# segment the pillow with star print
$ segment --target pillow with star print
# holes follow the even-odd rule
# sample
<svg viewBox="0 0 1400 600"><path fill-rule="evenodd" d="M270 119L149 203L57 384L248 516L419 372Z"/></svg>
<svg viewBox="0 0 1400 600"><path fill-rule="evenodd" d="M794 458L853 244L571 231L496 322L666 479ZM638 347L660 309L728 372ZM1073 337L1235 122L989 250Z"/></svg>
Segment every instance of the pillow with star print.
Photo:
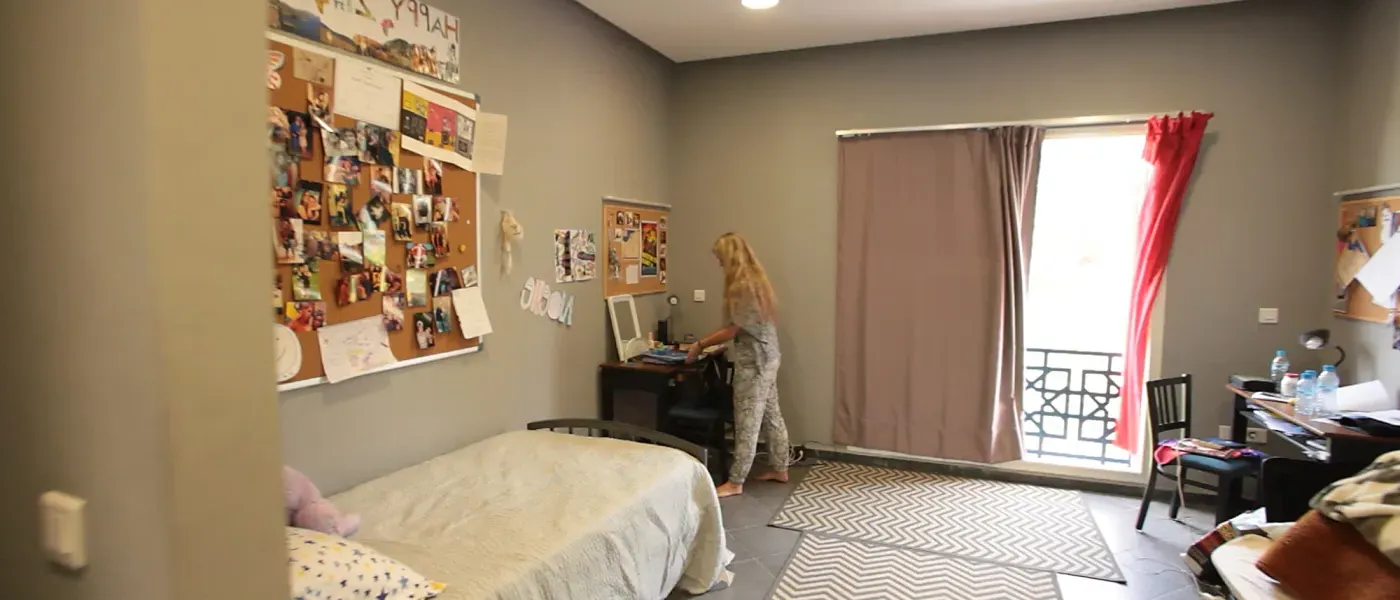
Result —
<svg viewBox="0 0 1400 600"><path fill-rule="evenodd" d="M406 566L365 546L336 536L298 528L286 527L286 541L288 549L292 600L422 600L435 597L445 589L445 584L427 579Z"/></svg>

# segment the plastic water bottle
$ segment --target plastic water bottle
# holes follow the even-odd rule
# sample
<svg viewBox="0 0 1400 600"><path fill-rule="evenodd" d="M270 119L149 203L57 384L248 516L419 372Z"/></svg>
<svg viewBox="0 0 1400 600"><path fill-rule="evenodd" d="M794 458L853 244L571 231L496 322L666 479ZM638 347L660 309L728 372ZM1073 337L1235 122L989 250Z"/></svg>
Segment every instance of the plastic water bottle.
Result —
<svg viewBox="0 0 1400 600"><path fill-rule="evenodd" d="M1271 380L1277 387L1285 375L1288 371L1290 364L1285 351L1281 349L1276 351L1276 355L1271 364L1270 368Z"/></svg>
<svg viewBox="0 0 1400 600"><path fill-rule="evenodd" d="M1323 415L1332 414L1338 412L1337 397L1340 380L1333 365L1325 365L1317 380L1317 413Z"/></svg>
<svg viewBox="0 0 1400 600"><path fill-rule="evenodd" d="M1317 388L1317 371L1307 370L1302 373L1298 384L1295 414L1303 416L1309 416L1317 414Z"/></svg>

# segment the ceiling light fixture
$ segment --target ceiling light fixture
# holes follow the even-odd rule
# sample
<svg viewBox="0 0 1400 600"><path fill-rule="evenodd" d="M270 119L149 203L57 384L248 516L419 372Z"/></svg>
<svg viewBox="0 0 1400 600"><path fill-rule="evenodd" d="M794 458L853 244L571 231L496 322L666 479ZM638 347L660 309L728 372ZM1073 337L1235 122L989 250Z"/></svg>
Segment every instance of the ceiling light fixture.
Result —
<svg viewBox="0 0 1400 600"><path fill-rule="evenodd" d="M779 3L779 0L741 0L742 5L747 8L755 10L762 10L771 8L775 6Z"/></svg>

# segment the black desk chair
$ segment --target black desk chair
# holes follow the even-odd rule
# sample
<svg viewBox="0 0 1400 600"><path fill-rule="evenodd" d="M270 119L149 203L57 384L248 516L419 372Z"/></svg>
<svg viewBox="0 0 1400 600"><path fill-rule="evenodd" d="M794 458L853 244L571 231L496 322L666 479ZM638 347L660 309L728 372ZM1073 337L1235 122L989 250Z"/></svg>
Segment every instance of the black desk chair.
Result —
<svg viewBox="0 0 1400 600"><path fill-rule="evenodd" d="M726 437L726 426L733 421L733 390L732 386L733 364L722 356L710 358L704 370L702 392L684 398L670 409L667 414L673 430L665 432L715 450L714 459L708 467L712 476L717 482L724 478L732 458L729 444Z"/></svg>
<svg viewBox="0 0 1400 600"><path fill-rule="evenodd" d="M1223 460L1196 454L1181 454L1178 462L1162 465L1157 464L1150 453L1155 450L1164 433L1180 430L1180 439L1191 437L1192 379L1189 375L1153 380L1146 383L1147 403L1152 445L1146 460L1153 462L1137 519L1136 530L1142 529L1153 494L1156 481L1159 476L1186 486L1208 490L1217 493L1215 519L1217 524L1235 516L1233 490L1239 489L1235 482L1257 473L1258 463L1250 459ZM1218 479L1218 487L1190 480L1186 475L1192 469L1214 474ZM1174 484L1169 515L1172 519L1177 518L1182 498Z"/></svg>

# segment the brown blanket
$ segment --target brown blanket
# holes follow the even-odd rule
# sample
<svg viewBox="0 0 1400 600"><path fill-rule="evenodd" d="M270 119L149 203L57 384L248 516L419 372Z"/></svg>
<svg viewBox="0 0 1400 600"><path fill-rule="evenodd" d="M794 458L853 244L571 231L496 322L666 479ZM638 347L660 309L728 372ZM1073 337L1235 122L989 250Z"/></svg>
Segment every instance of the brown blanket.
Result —
<svg viewBox="0 0 1400 600"><path fill-rule="evenodd" d="M1400 569L1370 543L1352 526L1326 518L1316 511L1310 511L1276 541L1257 563L1258 569L1276 580L1291 594L1300 600L1392 600L1400 598Z"/></svg>

